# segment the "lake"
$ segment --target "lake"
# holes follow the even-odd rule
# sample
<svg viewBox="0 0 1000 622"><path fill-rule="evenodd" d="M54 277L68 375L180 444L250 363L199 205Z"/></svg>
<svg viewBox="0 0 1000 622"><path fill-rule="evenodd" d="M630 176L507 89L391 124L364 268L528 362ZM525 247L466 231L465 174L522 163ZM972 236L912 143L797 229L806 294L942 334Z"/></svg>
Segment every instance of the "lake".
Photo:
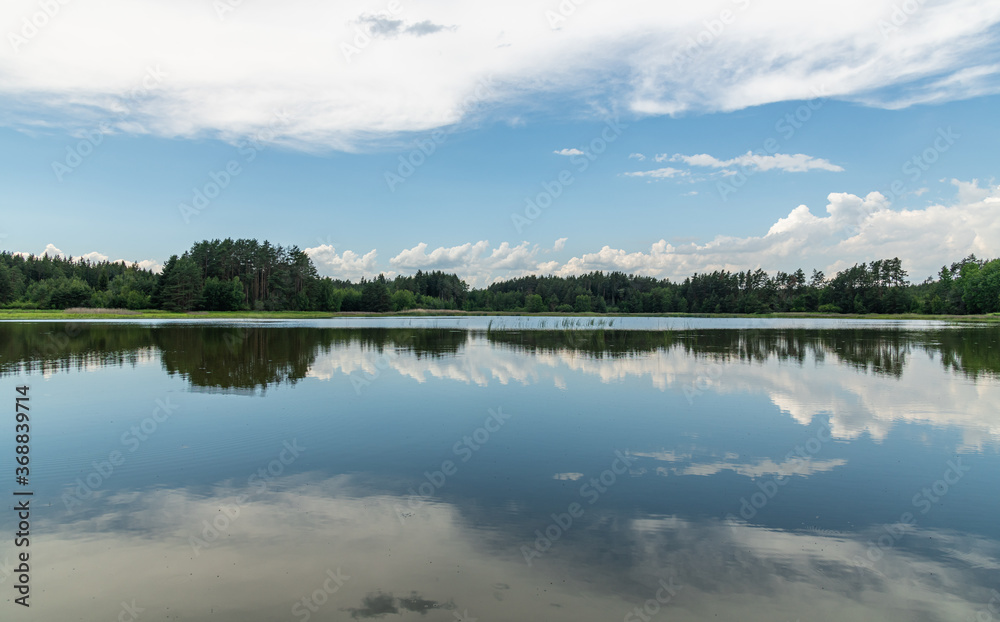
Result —
<svg viewBox="0 0 1000 622"><path fill-rule="evenodd" d="M304 321L0 322L0 396L8 413L0 443L5 511L0 518L0 585L14 620L420 620L424 621L925 620L996 620L1000 605L1000 326L901 321L656 318L449 317L445 318L352 318ZM17 608L17 499L10 492L31 490L30 609ZM15 484L15 403L18 386L30 386L30 482Z"/></svg>

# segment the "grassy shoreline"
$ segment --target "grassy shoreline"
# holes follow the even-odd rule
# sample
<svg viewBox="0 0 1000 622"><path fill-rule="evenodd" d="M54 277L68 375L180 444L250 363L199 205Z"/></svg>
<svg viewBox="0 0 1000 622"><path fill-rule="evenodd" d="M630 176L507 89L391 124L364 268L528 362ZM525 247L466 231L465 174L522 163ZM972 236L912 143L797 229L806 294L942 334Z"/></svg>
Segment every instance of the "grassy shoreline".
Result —
<svg viewBox="0 0 1000 622"><path fill-rule="evenodd" d="M782 318L795 319L804 318L894 320L935 320L965 322L1000 322L1000 314L978 315L881 314L770 313L766 314L712 314L696 313L634 314L489 312L470 312L450 310L414 310L402 312L380 313L348 312L342 313L291 311L269 312L245 311L227 312L170 312L159 310L147 310L125 313L104 313L68 312L55 310L0 309L0 320L60 320L71 321L85 319L141 320L158 319L200 320L213 319L268 319L277 320L300 319L320 319L372 317L471 316L528 316L551 317L700 317L723 318Z"/></svg>

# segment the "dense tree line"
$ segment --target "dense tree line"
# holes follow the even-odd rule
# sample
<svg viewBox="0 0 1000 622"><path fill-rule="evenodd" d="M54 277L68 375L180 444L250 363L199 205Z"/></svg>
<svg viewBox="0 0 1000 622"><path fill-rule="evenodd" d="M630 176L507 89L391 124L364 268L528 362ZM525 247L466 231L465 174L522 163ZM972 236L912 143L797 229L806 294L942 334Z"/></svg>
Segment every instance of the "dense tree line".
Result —
<svg viewBox="0 0 1000 622"><path fill-rule="evenodd" d="M456 275L433 271L388 279L383 275L354 282L319 276L309 256L296 246L286 248L248 239L200 241L183 254L171 256L158 275L135 264L0 253L0 307L59 309L74 307L144 309L153 308L176 311L292 310L334 312L391 312L417 308L480 311L588 313L764 313L777 312L978 314L1000 312L1000 259L980 260L973 255L940 269L937 277L912 285L898 257L857 264L829 278L815 269L808 277L802 269L771 275L760 269L741 272L718 271L696 274L679 282L617 272L594 272L578 276L524 276L473 289Z"/></svg>

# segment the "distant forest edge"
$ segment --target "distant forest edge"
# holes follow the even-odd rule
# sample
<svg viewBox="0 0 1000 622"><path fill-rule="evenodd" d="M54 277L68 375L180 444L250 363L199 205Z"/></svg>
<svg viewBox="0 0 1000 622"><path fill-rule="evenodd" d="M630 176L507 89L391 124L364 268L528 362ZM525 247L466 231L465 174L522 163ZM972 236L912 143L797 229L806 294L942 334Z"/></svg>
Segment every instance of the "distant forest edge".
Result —
<svg viewBox="0 0 1000 622"><path fill-rule="evenodd" d="M680 282L615 272L595 272L578 276L526 276L497 282L481 289L473 289L456 275L433 271L387 279L382 275L356 282L320 276L309 256L296 246L285 248L255 239L199 241L183 254L170 257L159 275L134 264L29 256L0 251L0 307L11 309L64 309L74 307L148 309L171 311L241 311L395 312L416 309L510 312L617 313L769 313L773 312L979 314L1000 312L1000 259L980 260L973 255L941 269L936 277L911 285L898 257L857 264L829 278L815 269L808 278L802 269L770 275L761 269L738 272L718 271L693 275Z"/></svg>

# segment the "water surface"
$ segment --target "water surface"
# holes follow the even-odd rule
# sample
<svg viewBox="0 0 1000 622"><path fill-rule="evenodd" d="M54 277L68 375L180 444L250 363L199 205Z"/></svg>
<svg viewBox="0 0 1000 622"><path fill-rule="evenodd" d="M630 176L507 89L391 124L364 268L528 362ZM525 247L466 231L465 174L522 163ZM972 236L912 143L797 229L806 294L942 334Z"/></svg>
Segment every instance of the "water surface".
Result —
<svg viewBox="0 0 1000 622"><path fill-rule="evenodd" d="M678 318L605 318L604 326L556 318L478 317L246 322L0 322L0 397L13 405L16 385L29 384L32 398L32 606L29 613L5 603L21 620L114 620L134 601L142 619L235 620L640 620L964 620L986 611L1000 578L997 480L1000 427L1000 330L932 322ZM0 530L14 534L13 512L3 513ZM14 456L10 434L3 434L0 456ZM0 560L13 559L13 542L4 536ZM3 565L5 601L15 596ZM123 461L108 470L114 451Z"/></svg>

